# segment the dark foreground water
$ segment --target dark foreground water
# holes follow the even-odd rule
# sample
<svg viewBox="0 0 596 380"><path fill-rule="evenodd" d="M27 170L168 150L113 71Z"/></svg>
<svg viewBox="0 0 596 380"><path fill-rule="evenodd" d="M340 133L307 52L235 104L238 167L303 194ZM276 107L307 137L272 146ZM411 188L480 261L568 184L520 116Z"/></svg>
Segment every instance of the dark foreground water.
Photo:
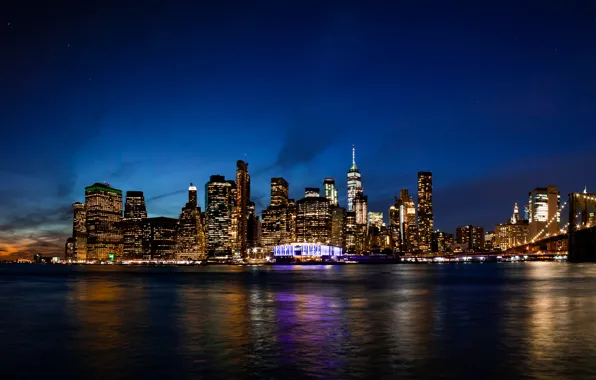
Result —
<svg viewBox="0 0 596 380"><path fill-rule="evenodd" d="M596 378L596 266L553 263L345 266L154 268L15 265L0 266L0 379L203 379L264 378L294 379L307 377L348 379L352 378L385 379L405 378L452 379L546 379Z"/></svg>

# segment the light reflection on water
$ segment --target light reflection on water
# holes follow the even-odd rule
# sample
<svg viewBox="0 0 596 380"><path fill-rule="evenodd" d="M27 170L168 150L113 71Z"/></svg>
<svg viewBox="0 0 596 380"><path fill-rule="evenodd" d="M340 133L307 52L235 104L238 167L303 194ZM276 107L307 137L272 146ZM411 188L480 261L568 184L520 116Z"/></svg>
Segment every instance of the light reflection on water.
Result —
<svg viewBox="0 0 596 380"><path fill-rule="evenodd" d="M596 377L596 266L553 263L516 263L512 264L249 267L163 268L40 266L0 265L0 350L5 374L20 374L20 378L61 377L93 379L130 378L368 378L520 378L551 379Z"/></svg>

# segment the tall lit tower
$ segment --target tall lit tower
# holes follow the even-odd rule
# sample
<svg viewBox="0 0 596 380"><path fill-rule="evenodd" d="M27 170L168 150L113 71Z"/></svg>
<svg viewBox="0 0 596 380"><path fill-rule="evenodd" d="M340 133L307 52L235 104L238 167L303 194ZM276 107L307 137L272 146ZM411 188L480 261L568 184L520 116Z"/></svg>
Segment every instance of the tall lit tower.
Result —
<svg viewBox="0 0 596 380"><path fill-rule="evenodd" d="M324 181L324 188L325 198L327 198L332 206L337 206L338 204L338 191L336 187L335 186L335 179L333 178L326 178Z"/></svg>
<svg viewBox="0 0 596 380"><path fill-rule="evenodd" d="M176 236L176 255L178 259L203 260L206 256L206 247L204 230L201 215L201 211L197 204L197 188L191 183L188 190L189 194L189 201L182 209L178 222Z"/></svg>
<svg viewBox="0 0 596 380"><path fill-rule="evenodd" d="M352 149L352 165L347 174L347 181L348 203L348 211L354 211L354 201L357 195L363 193L361 181L361 175L359 170L357 167L355 159L355 148L353 144Z"/></svg>
<svg viewBox="0 0 596 380"><path fill-rule="evenodd" d="M419 243L419 247L422 251L426 252L430 251L431 245L431 239L433 231L434 219L433 215L432 192L432 172L418 172L418 221Z"/></svg>
<svg viewBox="0 0 596 380"><path fill-rule="evenodd" d="M87 241L86 218L86 205L76 201L73 205L73 233L72 237L74 238L73 257L73 260L78 261L85 261L87 258Z"/></svg>
<svg viewBox="0 0 596 380"><path fill-rule="evenodd" d="M123 238L120 226L122 219L122 191L112 188L108 183L96 183L85 188L86 221L87 241L87 259L106 261L112 258L120 258L123 251Z"/></svg>
<svg viewBox="0 0 596 380"><path fill-rule="evenodd" d="M236 185L236 210L235 215L236 237L235 253L243 257L247 257L247 239L248 217L248 204L250 200L250 177L248 173L248 163L239 159L237 162Z"/></svg>
<svg viewBox="0 0 596 380"><path fill-rule="evenodd" d="M141 223L142 219L147 218L146 206L143 192L139 191L127 191L126 196L123 222L122 226L123 238L123 256L126 258L134 258L138 259L142 258L142 232Z"/></svg>
<svg viewBox="0 0 596 380"><path fill-rule="evenodd" d="M234 203L232 199L232 185L230 181L226 181L224 176L218 175L212 175L209 182L207 182L205 186L206 202L205 202L207 225L207 250L209 255L219 256L232 254L232 245L229 237L232 224L232 215Z"/></svg>
<svg viewBox="0 0 596 380"><path fill-rule="evenodd" d="M541 188L536 188L529 193L529 239L536 237L540 233L542 237L546 237L546 234L555 234L560 227L560 216L558 211L560 204L560 192L556 186L549 186Z"/></svg>

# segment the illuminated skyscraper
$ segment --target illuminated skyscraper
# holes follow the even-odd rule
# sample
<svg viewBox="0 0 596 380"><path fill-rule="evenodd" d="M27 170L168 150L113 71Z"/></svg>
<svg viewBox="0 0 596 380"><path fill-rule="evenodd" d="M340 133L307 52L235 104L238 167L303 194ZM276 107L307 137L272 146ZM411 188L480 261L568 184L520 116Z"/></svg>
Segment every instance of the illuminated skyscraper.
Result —
<svg viewBox="0 0 596 380"><path fill-rule="evenodd" d="M346 210L341 207L332 207L331 211L332 217L331 243L331 245L339 247L345 248L346 244Z"/></svg>
<svg viewBox="0 0 596 380"><path fill-rule="evenodd" d="M85 188L86 223L87 239L87 259L106 261L111 259L112 257L116 259L121 258L123 251L123 239L121 227L122 215L122 191L112 188L108 183L96 183L93 185Z"/></svg>
<svg viewBox="0 0 596 380"><path fill-rule="evenodd" d="M189 188L189 202L183 207L179 218L176 237L177 255L177 259L200 260L206 258L206 248L205 235L201 215L201 211L197 204L197 188L191 184Z"/></svg>
<svg viewBox="0 0 596 380"><path fill-rule="evenodd" d="M324 197L313 195L315 194L315 188L307 188L305 197L297 202L296 235L298 242L303 242L323 244L329 244L331 239L331 230L332 226L331 211L331 207L328 200ZM317 188L316 193L320 193Z"/></svg>
<svg viewBox="0 0 596 380"><path fill-rule="evenodd" d="M347 174L347 181L348 203L348 211L355 211L355 200L358 194L362 194L363 192L361 180L361 175L355 161L355 148L353 145L352 150L352 165ZM366 219L366 212L364 217ZM363 223L366 224L366 222Z"/></svg>
<svg viewBox="0 0 596 380"><path fill-rule="evenodd" d="M467 249L472 250L483 250L485 244L484 229L481 227L470 225L465 226L461 226L456 229L456 243L463 246Z"/></svg>
<svg viewBox="0 0 596 380"><path fill-rule="evenodd" d="M283 178L280 177L276 178L271 178L271 197L270 206L287 206L288 201L289 187L288 182Z"/></svg>
<svg viewBox="0 0 596 380"><path fill-rule="evenodd" d="M234 208L233 195L232 190L233 186L230 182L225 180L224 176L218 175L212 175L209 182L205 184L206 202L205 200L207 231L207 253L211 256L233 255L231 238L232 218Z"/></svg>
<svg viewBox="0 0 596 380"><path fill-rule="evenodd" d="M248 171L248 163L239 159L237 162L236 185L236 208L234 218L236 236L235 253L243 258L247 256L247 239L248 217L248 203L250 200L250 177Z"/></svg>
<svg viewBox="0 0 596 380"><path fill-rule="evenodd" d="M361 193L357 193L355 198L353 200L353 207L356 214L356 224L361 225L367 226L368 206L368 197Z"/></svg>
<svg viewBox="0 0 596 380"><path fill-rule="evenodd" d="M86 209L85 204L76 201L73 205L73 232L72 236L74 240L73 245L73 255L72 260L77 261L85 261L87 258L87 240L86 217Z"/></svg>
<svg viewBox="0 0 596 380"><path fill-rule="evenodd" d="M326 178L324 181L324 188L325 196L329 201L332 207L333 206L337 206L338 204L338 191L336 187L335 186L335 179L331 178Z"/></svg>
<svg viewBox="0 0 596 380"><path fill-rule="evenodd" d="M546 238L548 234L555 234L560 228L560 217L559 213L560 199L560 194L556 186L549 186L542 188L536 188L529 193L529 239L539 238Z"/></svg>
<svg viewBox="0 0 596 380"><path fill-rule="evenodd" d="M166 260L171 260L176 258L176 233L178 222L176 218L159 217L143 219L141 223L143 234L143 259Z"/></svg>
<svg viewBox="0 0 596 380"><path fill-rule="evenodd" d="M134 259L138 259L142 258L142 243L143 235L141 223L142 219L147 217L146 207L143 192L139 191L127 191L126 196L123 223L122 221L123 243L123 257Z"/></svg>
<svg viewBox="0 0 596 380"><path fill-rule="evenodd" d="M378 227L376 228L380 229L385 226L383 213L381 212L377 212L369 211L368 214L368 225L371 226Z"/></svg>
<svg viewBox="0 0 596 380"><path fill-rule="evenodd" d="M418 248L424 252L429 252L431 247L430 245L433 231L434 223L432 197L432 172L418 172L418 238L419 246Z"/></svg>
<svg viewBox="0 0 596 380"><path fill-rule="evenodd" d="M358 236L356 220L356 213L352 211L348 211L346 214L346 225L345 229L346 233L346 252L352 253L356 253L357 240Z"/></svg>

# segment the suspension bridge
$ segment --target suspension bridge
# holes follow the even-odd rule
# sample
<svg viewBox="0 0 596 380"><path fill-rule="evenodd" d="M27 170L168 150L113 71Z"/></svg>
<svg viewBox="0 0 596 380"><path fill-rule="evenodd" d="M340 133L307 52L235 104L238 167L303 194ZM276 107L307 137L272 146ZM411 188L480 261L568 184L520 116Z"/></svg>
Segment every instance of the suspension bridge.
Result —
<svg viewBox="0 0 596 380"><path fill-rule="evenodd" d="M534 251L567 252L569 261L575 262L596 261L596 194L585 191L581 193L571 193L568 200L563 203L543 228L528 239L525 243L513 248L512 251ZM568 214L568 221L564 226L560 227L561 216L566 210Z"/></svg>

